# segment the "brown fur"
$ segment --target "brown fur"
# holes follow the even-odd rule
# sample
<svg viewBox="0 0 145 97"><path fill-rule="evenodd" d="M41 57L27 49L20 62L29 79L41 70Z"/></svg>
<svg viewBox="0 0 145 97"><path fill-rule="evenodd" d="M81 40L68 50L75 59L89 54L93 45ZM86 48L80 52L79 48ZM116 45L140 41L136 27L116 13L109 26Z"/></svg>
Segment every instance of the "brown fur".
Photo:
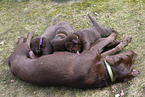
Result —
<svg viewBox="0 0 145 97"><path fill-rule="evenodd" d="M111 42L115 39L116 35L117 34L113 33L108 37L100 41L92 47L89 50L78 55L74 53L66 52L54 52L54 54L43 56L40 57L36 59L32 59L28 58L28 56L30 49L30 41L33 34L32 32L31 32L28 37L26 41L27 42L24 42L24 38L20 38L19 41L18 45L14 52L10 55L9 60L8 60L11 71L16 77L22 80L40 85L54 85L58 86L59 85L72 87L79 88L98 88L107 86L112 84L111 83L110 79L108 76L104 63L103 58L105 58L111 65L115 78L115 82L122 81L132 76L132 72L133 62L135 58L136 54L135 52L131 51L126 52L121 54L111 55L115 53L116 53L120 50L125 46L127 45L130 40L130 36L125 38L120 44L116 46L114 50L110 50L101 54L97 51L100 50Z"/></svg>
<svg viewBox="0 0 145 97"><path fill-rule="evenodd" d="M58 15L54 20L51 26L48 27L45 31L43 35L40 36L42 37L36 36L38 37L34 37L31 41L30 45L31 49L35 55L34 56L40 57L40 56L50 54L53 52L53 49L51 44L50 41L51 40L55 37L56 33L55 35L55 28L57 25L57 20L59 16L60 18L60 15ZM42 49L40 49L40 38L43 38L42 39ZM33 56L34 55L32 55L29 57Z"/></svg>
<svg viewBox="0 0 145 97"><path fill-rule="evenodd" d="M93 43L100 38L106 37L112 33L112 32L116 33L118 32L110 28L106 28L99 25L98 24L90 15L88 15L93 24L93 26L91 28L87 29L80 30L75 32L71 35L66 38L65 45L67 50L71 52L74 52L75 53L79 51L80 52L85 51L89 49L92 43Z"/></svg>
<svg viewBox="0 0 145 97"><path fill-rule="evenodd" d="M39 56L39 57L43 55L51 54L55 51L64 51L66 50L63 43L63 46L62 43L62 39L63 39L74 32L75 31L68 22L60 22L57 26L56 23L48 28L47 29L43 35L40 37L43 37L42 39L43 41L41 50L40 47L40 39L39 35L38 37L34 37L31 41L31 48L35 55ZM56 22L58 17L57 17L54 22Z"/></svg>
<svg viewBox="0 0 145 97"><path fill-rule="evenodd" d="M53 45L53 50L56 51L66 51L65 44L64 46L65 39L66 37L72 34L75 30L68 22L62 22L58 24L55 30L56 35L55 38L51 41L52 47Z"/></svg>

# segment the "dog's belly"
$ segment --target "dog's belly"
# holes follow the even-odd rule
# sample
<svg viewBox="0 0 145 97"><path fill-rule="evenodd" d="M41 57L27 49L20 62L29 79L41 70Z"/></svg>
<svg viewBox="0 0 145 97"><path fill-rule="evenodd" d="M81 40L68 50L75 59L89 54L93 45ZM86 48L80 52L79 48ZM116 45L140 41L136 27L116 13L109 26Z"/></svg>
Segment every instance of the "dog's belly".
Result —
<svg viewBox="0 0 145 97"><path fill-rule="evenodd" d="M85 38L84 39L89 41L91 45L93 43L98 39L101 38L101 35L97 32L87 29L81 31L83 35L81 35Z"/></svg>

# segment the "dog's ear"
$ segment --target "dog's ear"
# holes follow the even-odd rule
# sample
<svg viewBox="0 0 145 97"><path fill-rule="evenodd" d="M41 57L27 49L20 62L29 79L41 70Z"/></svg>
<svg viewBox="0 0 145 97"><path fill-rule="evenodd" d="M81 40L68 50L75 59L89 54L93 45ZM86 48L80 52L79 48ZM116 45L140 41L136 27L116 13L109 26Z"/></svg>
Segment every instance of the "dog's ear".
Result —
<svg viewBox="0 0 145 97"><path fill-rule="evenodd" d="M106 56L106 60L112 65L119 65L120 62L124 60L120 57L118 56Z"/></svg>
<svg viewBox="0 0 145 97"><path fill-rule="evenodd" d="M28 35L28 37L26 41L26 43L28 46L29 48L30 46L30 42L32 37L34 33L34 31L31 31Z"/></svg>
<svg viewBox="0 0 145 97"><path fill-rule="evenodd" d="M79 42L78 38L73 38L72 41L73 42L76 44L80 43Z"/></svg>

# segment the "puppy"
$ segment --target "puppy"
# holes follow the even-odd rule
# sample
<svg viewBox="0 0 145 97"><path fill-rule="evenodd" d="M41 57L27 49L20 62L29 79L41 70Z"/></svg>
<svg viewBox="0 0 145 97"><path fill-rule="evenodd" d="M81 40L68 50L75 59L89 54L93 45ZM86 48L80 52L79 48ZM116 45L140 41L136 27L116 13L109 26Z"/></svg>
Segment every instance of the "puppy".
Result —
<svg viewBox="0 0 145 97"><path fill-rule="evenodd" d="M64 43L65 38L70 35L74 32L77 31L69 24L71 23L66 22L62 22L58 24L55 29L55 33L56 35L54 39L52 40L51 41L52 47L53 45L53 50L56 51L66 51L66 49Z"/></svg>
<svg viewBox="0 0 145 97"><path fill-rule="evenodd" d="M66 37L67 36L68 36L74 32L75 31L77 31L69 24L71 23L65 22L61 22L56 26L55 31L56 36L55 36L54 40L58 39L62 39Z"/></svg>
<svg viewBox="0 0 145 97"><path fill-rule="evenodd" d="M85 51L89 49L92 43L93 43L100 38L106 37L112 33L112 32L116 33L118 32L110 28L106 28L99 25L98 24L89 14L88 17L89 17L93 24L94 25L90 28L77 31L72 34L66 38L65 45L65 46L67 50L67 51L75 53L78 52L82 53L80 52Z"/></svg>
<svg viewBox="0 0 145 97"><path fill-rule="evenodd" d="M117 82L123 81L129 78L130 77L135 76L133 73L133 62L136 56L136 52L132 51L125 52L121 54L111 55L116 53L121 50L122 50L122 48L128 44L131 38L130 36L127 37L114 48L110 50L103 53L98 52L98 50L100 50L110 43L113 42L116 36L116 33L111 33L108 37L103 39L95 44L95 45L85 52L78 55L74 53L66 52L56 52L53 54L43 56L39 57L36 59L31 59L27 57L28 53L31 49L30 48L30 41L32 37L33 33L31 32L28 36L28 37L25 43L23 38L21 37L19 40L18 45L14 52L10 55L8 62L9 62L10 69L13 75L22 80L35 84L46 86L46 85L50 86L67 86L77 88L100 88L105 87ZM106 63L107 61L110 65L112 76L111 76L106 67Z"/></svg>
<svg viewBox="0 0 145 97"><path fill-rule="evenodd" d="M51 26L46 29L43 35L40 36L42 37L36 36L38 37L35 37L31 40L30 47L33 52L30 52L30 56L32 59L32 56L41 57L39 56L50 54L53 52L53 49L51 44L50 41L51 40L55 37L56 34L54 33L55 29L55 28L57 25L57 20L59 16L60 18L60 15L58 15L54 20ZM33 54L34 52L34 56Z"/></svg>
<svg viewBox="0 0 145 97"><path fill-rule="evenodd" d="M62 22L57 25L56 26L56 21L58 17L54 20L54 22L48 29L47 28L45 32L41 37L43 38L37 37L33 38L31 42L31 48L35 55L40 56L44 55L51 54L55 51L58 51L65 50L64 46L61 46L61 40L65 38L67 36L71 34L76 30L74 29L73 29L71 25L67 22Z"/></svg>

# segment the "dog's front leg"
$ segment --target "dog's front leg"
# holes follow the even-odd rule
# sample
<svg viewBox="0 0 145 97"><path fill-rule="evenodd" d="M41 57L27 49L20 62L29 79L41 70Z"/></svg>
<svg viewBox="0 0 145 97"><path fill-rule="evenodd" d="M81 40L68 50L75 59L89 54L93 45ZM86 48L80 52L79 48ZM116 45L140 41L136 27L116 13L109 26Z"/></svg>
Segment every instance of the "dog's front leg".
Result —
<svg viewBox="0 0 145 97"><path fill-rule="evenodd" d="M130 36L126 37L125 37L122 42L119 43L121 44L119 44L114 48L101 54L102 57L109 56L107 55L112 55L120 51L131 41L132 37Z"/></svg>
<svg viewBox="0 0 145 97"><path fill-rule="evenodd" d="M101 39L103 40L99 42L93 46L90 50L91 51L97 51L97 50L101 51L102 49L103 48L110 43L115 40L115 39L117 35L116 33L111 33L110 36L106 37L108 38Z"/></svg>

